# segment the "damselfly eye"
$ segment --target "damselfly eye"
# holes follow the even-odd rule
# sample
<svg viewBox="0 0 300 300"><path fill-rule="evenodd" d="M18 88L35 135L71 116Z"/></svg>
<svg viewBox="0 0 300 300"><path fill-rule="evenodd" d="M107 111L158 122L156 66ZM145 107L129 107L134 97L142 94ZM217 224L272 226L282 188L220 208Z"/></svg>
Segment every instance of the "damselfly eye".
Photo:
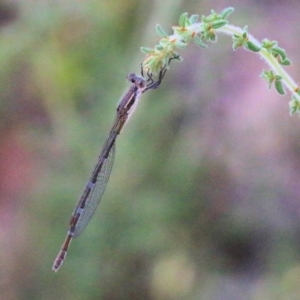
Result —
<svg viewBox="0 0 300 300"><path fill-rule="evenodd" d="M134 73L130 73L127 77L128 81L133 82L131 83L135 83L136 79L136 75Z"/></svg>
<svg viewBox="0 0 300 300"><path fill-rule="evenodd" d="M139 88L143 88L147 85L146 84L145 80L141 79L140 79L138 83Z"/></svg>

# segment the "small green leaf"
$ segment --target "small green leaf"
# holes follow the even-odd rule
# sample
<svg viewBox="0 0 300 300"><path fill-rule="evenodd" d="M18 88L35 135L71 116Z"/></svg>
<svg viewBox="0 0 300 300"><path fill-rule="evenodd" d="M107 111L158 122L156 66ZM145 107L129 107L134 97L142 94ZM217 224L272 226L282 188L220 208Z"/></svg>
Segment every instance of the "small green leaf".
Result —
<svg viewBox="0 0 300 300"><path fill-rule="evenodd" d="M236 34L234 34L232 38L233 40L233 50L235 50L239 47L244 46L246 46L247 41L248 40L243 37L243 36Z"/></svg>
<svg viewBox="0 0 300 300"><path fill-rule="evenodd" d="M161 45L156 45L155 48L155 50L160 51L164 49L165 48Z"/></svg>
<svg viewBox="0 0 300 300"><path fill-rule="evenodd" d="M267 39L263 39L262 42L262 47L266 49L267 51L271 53L274 47L277 47L278 43L277 41L271 41Z"/></svg>
<svg viewBox="0 0 300 300"><path fill-rule="evenodd" d="M236 50L241 46L240 43L236 42L234 42L232 46L233 50L235 51Z"/></svg>
<svg viewBox="0 0 300 300"><path fill-rule="evenodd" d="M272 48L272 50L273 52L278 54L283 59L281 60L285 60L287 57L286 58L286 54L285 50L279 47L276 47Z"/></svg>
<svg viewBox="0 0 300 300"><path fill-rule="evenodd" d="M209 40L212 42L216 42L217 38L216 34L215 33L211 33L209 37Z"/></svg>
<svg viewBox="0 0 300 300"><path fill-rule="evenodd" d="M269 73L273 71L269 71L263 70L261 75L260 76L264 79L268 80L269 74Z"/></svg>
<svg viewBox="0 0 300 300"><path fill-rule="evenodd" d="M286 58L285 60L281 61L278 62L282 65L283 65L287 66L292 64L291 60L290 60Z"/></svg>
<svg viewBox="0 0 300 300"><path fill-rule="evenodd" d="M211 10L211 14L212 16L216 15L216 13L212 8Z"/></svg>
<svg viewBox="0 0 300 300"><path fill-rule="evenodd" d="M225 8L220 14L223 19L225 19L231 14L234 12L234 8L232 7L227 7L229 8Z"/></svg>
<svg viewBox="0 0 300 300"><path fill-rule="evenodd" d="M154 52L154 49L146 47L142 47L140 48L143 53L149 54Z"/></svg>
<svg viewBox="0 0 300 300"><path fill-rule="evenodd" d="M250 41L247 41L246 43L246 47L251 51L255 52L259 52L261 49L261 47L256 45Z"/></svg>
<svg viewBox="0 0 300 300"><path fill-rule="evenodd" d="M196 14L192 15L191 15L189 19L191 23L191 24L195 24L198 20L199 16Z"/></svg>
<svg viewBox="0 0 300 300"><path fill-rule="evenodd" d="M206 48L207 46L198 35L195 35L193 38L193 40L197 46L201 47L202 48Z"/></svg>
<svg viewBox="0 0 300 300"><path fill-rule="evenodd" d="M173 55L173 59L179 62L183 61L183 58L178 54L174 52Z"/></svg>
<svg viewBox="0 0 300 300"><path fill-rule="evenodd" d="M180 49L184 49L187 45L188 44L183 41L177 41L176 43L176 47L178 47Z"/></svg>
<svg viewBox="0 0 300 300"><path fill-rule="evenodd" d="M144 67L152 69L152 66L156 63L157 59L157 58L153 56L149 58L145 61L144 61L142 65L143 65L143 68L146 68Z"/></svg>
<svg viewBox="0 0 300 300"><path fill-rule="evenodd" d="M293 99L289 102L290 114L291 115L295 113L300 111L300 103L298 99L293 95L292 98Z"/></svg>
<svg viewBox="0 0 300 300"><path fill-rule="evenodd" d="M181 27L185 27L186 23L186 21L188 14L186 11L185 13L183 13L180 17L179 22L179 26Z"/></svg>
<svg viewBox="0 0 300 300"><path fill-rule="evenodd" d="M162 38L159 42L160 45L164 47L167 47L165 46L170 45L170 40L167 38Z"/></svg>
<svg viewBox="0 0 300 300"><path fill-rule="evenodd" d="M280 80L275 80L275 87L279 94L284 95L285 93L282 83L282 81Z"/></svg>
<svg viewBox="0 0 300 300"><path fill-rule="evenodd" d="M216 41L216 36L215 32L210 30L206 30L206 32L204 29L203 33L203 37L208 41L212 41L212 42Z"/></svg>
<svg viewBox="0 0 300 300"><path fill-rule="evenodd" d="M189 18L187 17L185 21L185 27L190 26L192 24Z"/></svg>
<svg viewBox="0 0 300 300"><path fill-rule="evenodd" d="M157 24L155 29L156 29L157 34L161 37L164 38L168 37L167 33L165 32L159 24Z"/></svg>
<svg viewBox="0 0 300 300"><path fill-rule="evenodd" d="M263 70L262 75L261 73L261 77L267 81L268 82L268 86L270 90L272 85L272 84L274 81L276 77L273 72L272 70L268 71ZM280 80L278 77L277 80Z"/></svg>
<svg viewBox="0 0 300 300"><path fill-rule="evenodd" d="M218 20L213 22L212 21L211 25L213 29L217 29L222 27L228 23L228 21L224 20Z"/></svg>

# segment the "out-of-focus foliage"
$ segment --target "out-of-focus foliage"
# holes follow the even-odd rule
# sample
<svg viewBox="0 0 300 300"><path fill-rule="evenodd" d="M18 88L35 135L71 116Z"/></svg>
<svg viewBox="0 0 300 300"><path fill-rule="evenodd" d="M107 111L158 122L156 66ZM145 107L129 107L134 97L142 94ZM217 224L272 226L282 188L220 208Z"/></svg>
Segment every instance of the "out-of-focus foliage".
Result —
<svg viewBox="0 0 300 300"><path fill-rule="evenodd" d="M221 12L225 1L91 1L1 0L0 5L0 171L1 175L0 190L0 299L132 299L166 300L173 299L265 299L298 299L299 282L300 148L300 119L287 115L285 98L267 90L259 75L263 62L245 51L231 52L231 41L223 37L206 49L191 48L182 53L184 62L172 64L160 88L143 96L135 113L117 141L117 153L111 178L98 210L84 233L72 243L65 263L57 274L51 271L51 266L67 231L69 217L97 159L97 155L113 121L117 102L128 85L125 78L128 73L139 72L144 56L139 50L142 45L151 47L156 44L155 24L159 23L167 31L185 10L191 14L206 14L212 9ZM299 58L299 1L244 1L229 3L235 7L235 23L242 26L247 23L253 34L257 32L276 40L286 49L294 63L294 74L300 74L296 68Z"/></svg>

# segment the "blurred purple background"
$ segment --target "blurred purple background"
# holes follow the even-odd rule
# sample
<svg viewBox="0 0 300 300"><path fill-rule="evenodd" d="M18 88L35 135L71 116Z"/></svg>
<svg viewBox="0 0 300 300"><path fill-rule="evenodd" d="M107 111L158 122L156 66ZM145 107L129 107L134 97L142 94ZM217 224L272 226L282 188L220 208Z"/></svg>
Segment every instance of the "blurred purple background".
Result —
<svg viewBox="0 0 300 300"><path fill-rule="evenodd" d="M286 69L298 83L300 54L299 1L96 1L37 1L1 0L0 5L0 106L0 263L0 299L223 299L299 299L300 257L300 118L289 114L290 95L281 96L258 75L268 67L256 54L239 49L233 53L231 37L219 35L217 43L210 43L205 50L192 44L180 52L184 60L180 63L173 62L159 89L144 96L117 143L117 154L111 178L97 213L83 234L72 243L65 264L56 275L50 269L65 235L73 208L96 161L98 153L113 120L118 99L127 88L126 75L132 72L138 73L144 57L139 48L143 46L152 47L159 41L154 29L157 22L169 33L182 13L209 15L211 8L219 12L231 5L236 11L228 18L231 24L242 27L249 25L249 32L259 40L265 38L278 41L294 64Z"/></svg>

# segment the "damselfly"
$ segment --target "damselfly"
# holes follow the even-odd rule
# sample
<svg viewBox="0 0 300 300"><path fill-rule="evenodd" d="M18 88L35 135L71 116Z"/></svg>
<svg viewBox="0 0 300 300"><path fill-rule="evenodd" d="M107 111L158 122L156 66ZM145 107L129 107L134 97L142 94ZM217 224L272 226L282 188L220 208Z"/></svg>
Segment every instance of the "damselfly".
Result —
<svg viewBox="0 0 300 300"><path fill-rule="evenodd" d="M80 235L86 227L94 213L100 201L105 189L112 169L115 153L115 142L123 127L127 121L130 115L134 110L141 95L143 93L148 90L157 88L165 74L167 69L167 64L160 71L157 82L155 82L149 72L147 74L149 80L145 80L142 76L138 76L134 74L130 74L126 77L132 84L117 106L116 116L115 121L100 153L98 162L82 194L70 220L70 227L65 240L54 262L52 269L57 272L65 260L68 249L72 239Z"/></svg>

